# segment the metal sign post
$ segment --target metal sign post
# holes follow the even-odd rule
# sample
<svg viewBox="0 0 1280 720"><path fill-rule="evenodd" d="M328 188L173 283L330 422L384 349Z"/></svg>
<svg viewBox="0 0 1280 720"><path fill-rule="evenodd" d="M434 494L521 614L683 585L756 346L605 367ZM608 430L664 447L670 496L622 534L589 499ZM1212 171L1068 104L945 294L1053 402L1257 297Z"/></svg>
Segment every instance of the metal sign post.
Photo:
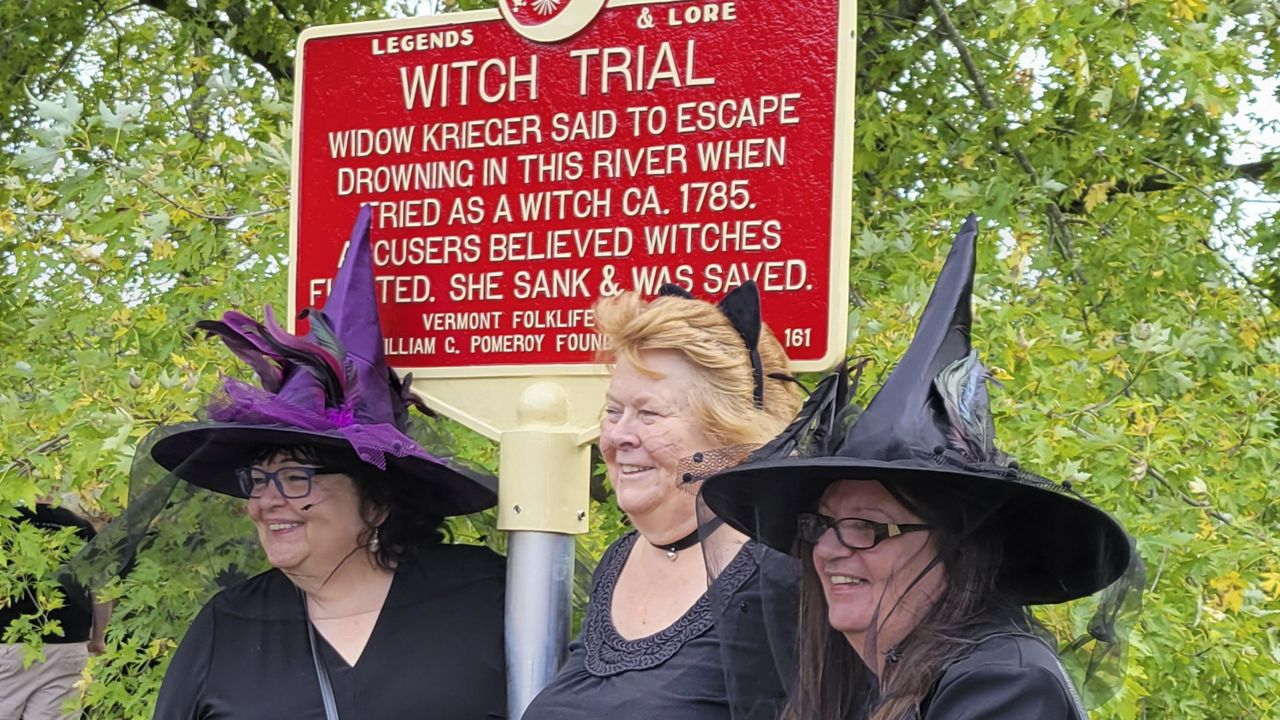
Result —
<svg viewBox="0 0 1280 720"><path fill-rule="evenodd" d="M606 380L602 374L547 379L521 377L415 380L415 386L437 409L500 443L498 526L508 532L508 570L506 624L509 717L518 718L563 662L569 637L574 560L574 535L588 531L590 444L598 434L598 414Z"/></svg>
<svg viewBox="0 0 1280 720"><path fill-rule="evenodd" d="M519 377L439 381L426 380L414 384L426 395L435 399L439 409L500 443L498 526L508 532L508 576L506 622L509 716L518 719L534 696L545 686L563 661L568 640L574 564L574 535L587 531L590 443L596 434L599 400L603 394L603 375L570 377L555 381Z"/></svg>
<svg viewBox="0 0 1280 720"><path fill-rule="evenodd" d="M516 400L517 427L503 434L500 447L500 468L508 468L499 483L513 489L500 497L499 525L508 531L509 592L514 599L506 608L509 717L520 717L535 695L548 684L563 660L569 633L574 562L574 533L584 532L587 518L586 498L590 453L580 434L568 426L568 400L561 384L538 382L528 385Z"/></svg>
<svg viewBox="0 0 1280 720"><path fill-rule="evenodd" d="M296 80L289 314L323 303L351 219L361 204L374 205L373 246L388 362L416 377L414 385L429 405L500 443L499 527L510 533L507 626L511 718L517 718L563 659L568 626L574 535L587 531L589 446L597 430L606 379L591 309L596 299L631 289L652 295L667 281L713 301L750 278L762 289L765 318L799 370L826 369L844 353L852 166L854 4L840 0L803 0L784 6L752 0L658 2L641 0L502 0L498 10L313 28L299 40Z"/></svg>

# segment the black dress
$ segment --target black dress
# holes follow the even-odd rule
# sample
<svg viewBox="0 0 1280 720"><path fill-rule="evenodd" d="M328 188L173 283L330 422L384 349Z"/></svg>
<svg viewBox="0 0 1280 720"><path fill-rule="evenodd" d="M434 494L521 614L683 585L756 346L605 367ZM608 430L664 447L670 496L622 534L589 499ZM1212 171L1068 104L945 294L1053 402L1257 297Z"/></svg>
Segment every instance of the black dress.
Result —
<svg viewBox="0 0 1280 720"><path fill-rule="evenodd" d="M1087 720L1088 716L1056 653L1046 642L1029 631L1021 620L1011 618L981 634L970 652L946 668L923 706L923 720L1070 720Z"/></svg>
<svg viewBox="0 0 1280 720"><path fill-rule="evenodd" d="M329 672L341 720L395 720L429 717L433 720L475 720L504 717L506 697L503 622L505 560L485 548L451 545L429 547L397 569L376 625L356 665L352 668L317 632L316 637ZM324 720L323 707L299 592L284 574L274 569L218 594L200 612L177 650L160 691L155 714L157 720L208 720L228 718L239 720Z"/></svg>
<svg viewBox="0 0 1280 720"><path fill-rule="evenodd" d="M633 532L612 545L602 558L594 578L590 601L579 638L570 645L570 656L550 685L531 702L523 720L725 720L732 717L772 720L785 701L784 689L792 661L779 662L767 645L763 616L780 603L790 602L798 572L791 559L751 542L720 574L715 591L704 594L682 617L662 631L640 639L624 640L614 627L610 610L618 578L638 535ZM771 577L783 576L787 580L766 585L758 581L762 561ZM742 661L725 663L727 652ZM779 597L761 597L765 593L777 593Z"/></svg>

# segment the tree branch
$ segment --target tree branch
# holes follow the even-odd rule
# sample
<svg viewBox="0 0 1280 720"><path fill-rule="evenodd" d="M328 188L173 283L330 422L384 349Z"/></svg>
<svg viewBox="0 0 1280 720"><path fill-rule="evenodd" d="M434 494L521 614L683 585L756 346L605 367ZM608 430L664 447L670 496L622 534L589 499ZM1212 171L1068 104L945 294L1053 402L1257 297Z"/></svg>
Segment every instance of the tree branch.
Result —
<svg viewBox="0 0 1280 720"><path fill-rule="evenodd" d="M1158 169L1166 175L1147 176L1137 183L1124 182L1121 191L1122 183L1118 182L1107 193L1108 199L1117 194L1156 191L1181 187L1189 187L1202 196L1218 210L1222 209L1221 204L1217 198L1197 183L1166 164L1147 158L1142 158L1142 162ZM1271 291L1227 258L1222 248L1215 247L1207 234L1199 237L1198 242L1217 258L1220 265L1248 287L1252 288L1262 293L1264 297L1271 299ZM1087 211L1083 199L1077 199L1068 206L1068 210L1074 214L1081 215ZM1255 166L1265 163L1250 163ZM1173 177L1177 181L1169 180L1169 176Z"/></svg>
<svg viewBox="0 0 1280 720"><path fill-rule="evenodd" d="M859 96L869 96L888 86L905 71L905 66L886 70L883 58L890 55L887 46L892 40L916 26L920 16L928 5L928 0L890 0L883 3L876 9L865 9L861 11L865 17L875 19L881 22L868 21L863 24L863 29L858 38L857 51L860 57L858 64L856 81Z"/></svg>
<svg viewBox="0 0 1280 720"><path fill-rule="evenodd" d="M1182 187L1189 187L1210 200L1217 202L1204 188L1202 182L1195 182L1166 164L1144 157L1142 162L1158 169L1162 172L1143 176L1135 180L1118 179L1107 195L1109 199L1119 195L1138 194L1176 189ZM1273 157L1255 162L1225 166L1226 180L1234 180L1243 179L1258 183L1264 182L1266 177L1280 168L1280 157ZM1083 198L1079 198L1064 207L1064 211L1071 214L1083 214L1085 210Z"/></svg>
<svg viewBox="0 0 1280 720"><path fill-rule="evenodd" d="M983 108L1001 117L994 130L995 137L1003 152L1011 154L1022 169L1031 179L1039 187L1040 181L1038 173L1022 149L1011 145L1004 139L1009 130L1003 112L993 99L982 74L973 59L964 40L960 35L940 0L928 0L933 9L943 35L956 50ZM1086 280L1075 263L1072 234L1061 207L1051 199L1045 202L1051 242L1059 252L1072 266L1071 275L1079 284L1085 284Z"/></svg>
<svg viewBox="0 0 1280 720"><path fill-rule="evenodd" d="M261 67L277 81L290 81L293 76L293 65L283 54L264 49L252 47L247 42L247 34L238 31L237 22L247 19L247 13L242 5L230 5L223 9L234 22L230 23L223 22L212 15L199 12L180 0L141 0L141 2L181 22L204 26L238 52Z"/></svg>
<svg viewBox="0 0 1280 720"><path fill-rule="evenodd" d="M278 0L271 0L271 4L282 17L291 25L296 27L299 25L297 21L289 11L287 7Z"/></svg>
<svg viewBox="0 0 1280 720"><path fill-rule="evenodd" d="M898 0L896 7L893 12L887 12L868 10L863 13L867 15L883 19L885 24L898 32L909 28L914 25L928 4L928 0ZM880 35L880 29L874 24L869 24L859 36L858 46L860 50L869 48L873 49L882 43Z"/></svg>
<svg viewBox="0 0 1280 720"><path fill-rule="evenodd" d="M1238 177L1261 183L1265 177L1276 173L1280 164L1280 155L1274 155L1263 160L1238 165L1228 166L1231 171Z"/></svg>
<svg viewBox="0 0 1280 720"><path fill-rule="evenodd" d="M1232 527L1254 539L1270 542L1270 538L1263 535L1250 528L1238 524L1230 517L1215 508L1209 502L1195 499L1183 491L1174 487L1162 474L1155 469L1148 466L1147 473L1163 487L1170 492L1175 494L1182 502L1191 507L1202 510L1210 517L1227 526Z"/></svg>
<svg viewBox="0 0 1280 720"><path fill-rule="evenodd" d="M208 214L188 207L162 192L144 179L140 178L136 181L150 191L167 204L187 214L218 224L224 224L233 220L268 215L287 209L282 207L271 207L243 213L225 214Z"/></svg>
<svg viewBox="0 0 1280 720"><path fill-rule="evenodd" d="M48 455L59 451L67 444L69 437L65 432L61 432L52 438L43 442L25 454L42 455ZM16 457L8 463L0 474L0 478L6 477L10 470L16 469L18 476L29 475L35 468L34 464L24 457Z"/></svg>
<svg viewBox="0 0 1280 720"><path fill-rule="evenodd" d="M1270 543L1272 539L1262 531L1237 523L1233 518L1214 507L1212 503L1194 498L1182 490L1176 487L1158 470L1150 466L1146 459L1127 446L1116 443L1110 443L1111 446L1122 451L1131 459L1141 463L1144 476L1149 476L1165 489L1186 505L1200 510L1224 525L1231 527L1252 538ZM1077 424L1072 424L1073 429L1089 439L1100 440L1098 436Z"/></svg>

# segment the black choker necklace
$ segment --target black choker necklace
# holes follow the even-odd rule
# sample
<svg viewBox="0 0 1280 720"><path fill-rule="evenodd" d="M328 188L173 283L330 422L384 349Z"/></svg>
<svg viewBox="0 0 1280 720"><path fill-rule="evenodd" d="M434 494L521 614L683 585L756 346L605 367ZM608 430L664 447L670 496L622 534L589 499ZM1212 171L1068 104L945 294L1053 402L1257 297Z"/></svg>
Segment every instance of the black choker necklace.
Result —
<svg viewBox="0 0 1280 720"><path fill-rule="evenodd" d="M651 545L665 552L668 559L673 561L677 559L678 552L694 546L699 542L699 534L697 528L694 531L682 538L672 543L660 545L649 541Z"/></svg>

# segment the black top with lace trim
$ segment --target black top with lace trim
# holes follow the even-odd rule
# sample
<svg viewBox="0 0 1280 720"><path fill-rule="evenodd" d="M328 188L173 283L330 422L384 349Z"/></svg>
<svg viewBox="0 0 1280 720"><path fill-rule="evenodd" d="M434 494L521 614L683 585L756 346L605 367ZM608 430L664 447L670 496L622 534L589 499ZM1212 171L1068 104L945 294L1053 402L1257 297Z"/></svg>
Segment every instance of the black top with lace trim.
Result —
<svg viewBox="0 0 1280 720"><path fill-rule="evenodd" d="M772 700L782 696L782 683L771 673L745 679L725 670L721 633L716 622L726 606L716 607L712 596L728 598L734 623L739 624L760 616L763 610L758 583L747 581L757 572L756 552L741 552L718 577L717 593L706 592L672 625L649 636L633 640L624 639L614 626L610 610L618 578L639 535L632 533L616 541L604 554L594 576L590 601L580 636L570 645L570 656L558 675L527 709L523 720L652 720L656 717L676 717L685 720L726 720L732 717L727 679L735 686L751 687L752 693ZM739 648L735 652L753 653L752 648ZM763 638L763 631L748 635Z"/></svg>
<svg viewBox="0 0 1280 720"><path fill-rule="evenodd" d="M638 535L633 532L623 538L608 550L602 560L582 631L586 655L586 669L596 676L607 676L628 671L653 668L672 658L686 643L712 629L713 619L710 593L705 593L673 624L654 634L633 640L623 639L614 626L610 610L615 589L622 570ZM731 562L721 579L729 593L737 592L754 570L746 554L742 554Z"/></svg>

